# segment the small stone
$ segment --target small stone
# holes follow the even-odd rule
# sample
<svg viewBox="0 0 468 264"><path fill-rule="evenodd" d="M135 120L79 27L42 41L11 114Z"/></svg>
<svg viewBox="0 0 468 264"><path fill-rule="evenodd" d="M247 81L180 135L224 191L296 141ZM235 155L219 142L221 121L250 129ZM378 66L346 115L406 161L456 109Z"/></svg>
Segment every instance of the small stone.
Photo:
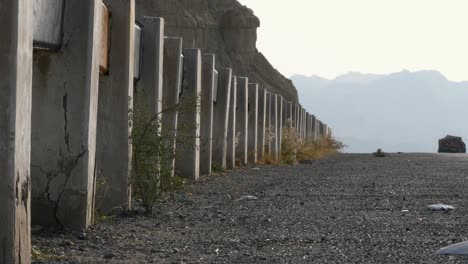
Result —
<svg viewBox="0 0 468 264"><path fill-rule="evenodd" d="M66 246L72 246L75 244L73 242L69 240L65 240L64 242L63 240L63 245Z"/></svg>
<svg viewBox="0 0 468 264"><path fill-rule="evenodd" d="M112 253L108 253L104 255L103 258L108 259L114 258L116 255Z"/></svg>
<svg viewBox="0 0 468 264"><path fill-rule="evenodd" d="M173 248L173 253L177 253L181 251L177 248Z"/></svg>

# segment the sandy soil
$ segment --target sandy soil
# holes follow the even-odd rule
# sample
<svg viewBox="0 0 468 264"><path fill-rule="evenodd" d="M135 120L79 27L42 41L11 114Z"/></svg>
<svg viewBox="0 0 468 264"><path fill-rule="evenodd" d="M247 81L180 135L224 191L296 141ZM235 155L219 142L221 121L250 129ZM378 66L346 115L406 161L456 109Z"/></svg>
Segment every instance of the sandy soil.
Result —
<svg viewBox="0 0 468 264"><path fill-rule="evenodd" d="M33 263L467 263L467 258L434 255L439 248L468 239L468 155L408 154L395 154L382 158L361 154L342 154L331 158L291 167L264 166L259 169L245 169L207 178L186 190L169 196L158 204L152 217L132 214L98 224L86 233L53 232L45 229L33 234L33 247L49 254L49 260L37 260ZM456 206L453 212L435 212L428 210L427 206L439 202Z"/></svg>

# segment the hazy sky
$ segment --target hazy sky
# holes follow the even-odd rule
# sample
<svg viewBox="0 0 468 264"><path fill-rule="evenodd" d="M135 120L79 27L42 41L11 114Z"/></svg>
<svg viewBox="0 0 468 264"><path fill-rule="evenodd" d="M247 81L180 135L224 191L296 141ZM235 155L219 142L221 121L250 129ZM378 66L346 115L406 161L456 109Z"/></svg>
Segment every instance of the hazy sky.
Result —
<svg viewBox="0 0 468 264"><path fill-rule="evenodd" d="M289 0L285 1L273 0L239 0L252 9L262 22L258 32L258 48L278 70L288 77L294 74L317 75L330 78L352 71L359 71L365 73L389 73L407 69L411 71L426 69L435 69L440 71L452 81L468 80L468 0Z"/></svg>

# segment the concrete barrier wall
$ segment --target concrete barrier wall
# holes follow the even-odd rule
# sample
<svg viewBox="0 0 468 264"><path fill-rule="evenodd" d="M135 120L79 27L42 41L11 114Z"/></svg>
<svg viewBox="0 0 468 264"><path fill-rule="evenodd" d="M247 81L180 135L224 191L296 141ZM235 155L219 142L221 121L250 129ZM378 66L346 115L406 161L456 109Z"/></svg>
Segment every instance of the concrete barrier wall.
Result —
<svg viewBox="0 0 468 264"><path fill-rule="evenodd" d="M201 174L211 174L212 164L212 148L213 126L213 100L215 84L215 54L203 54L202 59L202 78L201 95L200 140L201 149L200 152L200 170Z"/></svg>
<svg viewBox="0 0 468 264"><path fill-rule="evenodd" d="M277 144L278 156L278 160L281 156L282 138L282 132L283 134L282 128L284 127L283 124L283 98L281 95L277 95Z"/></svg>
<svg viewBox="0 0 468 264"><path fill-rule="evenodd" d="M96 156L97 177L107 184L97 191L96 206L101 212L110 212L114 208L119 207L129 211L131 194L130 179L132 148L130 141L131 130L129 126L130 122L129 114L133 107L133 101L128 98L133 98L134 40L134 32L135 10L134 1L107 0L103 1L112 14L112 21L107 25L111 32L103 32L102 39L108 38L112 45L110 49L100 49L108 54L109 60L106 74L100 76L99 89L98 116ZM109 23L103 20L103 24Z"/></svg>
<svg viewBox="0 0 468 264"><path fill-rule="evenodd" d="M190 111L178 112L178 131L182 132L177 135L178 138L176 148L176 165L175 169L177 174L195 181L198 180L200 173L200 110L198 105L197 108ZM183 75L180 101L193 102L199 104L201 93L201 53L199 49L184 49L183 52L184 58L183 71ZM187 134L188 138L180 137Z"/></svg>
<svg viewBox="0 0 468 264"><path fill-rule="evenodd" d="M230 103L231 102L232 72L232 68L218 68L218 82L216 96L214 99L213 112L213 150L213 165L220 169L226 169L227 163L228 136Z"/></svg>
<svg viewBox="0 0 468 264"><path fill-rule="evenodd" d="M274 131L272 127L273 122L272 121L272 114L271 116L272 109L272 105L271 101L272 101L271 93L267 92L266 95L266 111L265 113L266 117L265 138L265 151L266 155L270 156L272 152L272 146L271 141L272 143L272 137L274 133Z"/></svg>
<svg viewBox="0 0 468 264"><path fill-rule="evenodd" d="M265 129L267 126L267 117L266 113L267 109L267 93L266 89L263 89L259 88L258 105L258 115L257 138L257 142L258 140L257 147L257 159L260 160L264 159L265 153Z"/></svg>
<svg viewBox="0 0 468 264"><path fill-rule="evenodd" d="M93 223L94 216L95 182L95 157L100 53L101 23L101 1L97 0L91 1L71 0L65 5L64 12L65 19L63 27L65 45L57 52L38 51L34 53L33 72L33 84L31 162L32 194L32 220L34 224L45 225L57 225L80 230L86 228Z"/></svg>
<svg viewBox="0 0 468 264"><path fill-rule="evenodd" d="M279 157L278 144L279 140L278 135L278 95L276 94L270 94L270 127L271 131L272 139L270 142L270 153L271 157L277 160Z"/></svg>
<svg viewBox="0 0 468 264"><path fill-rule="evenodd" d="M170 177L174 176L175 166L175 157L177 129L179 96L181 88L182 78L182 65L183 61L182 52L182 39L173 37L164 37L163 72L163 83L162 104L161 129L163 137L166 157L162 161L161 165L166 171Z"/></svg>
<svg viewBox="0 0 468 264"><path fill-rule="evenodd" d="M238 77L237 80L236 110L236 138L237 142L236 151L236 162L242 165L246 165L248 161L248 152L247 148L248 144L248 90L248 78L244 77Z"/></svg>
<svg viewBox="0 0 468 264"><path fill-rule="evenodd" d="M232 75L231 88L230 98L229 111L228 125L227 142L227 153L226 160L227 168L230 169L235 168L235 162L236 140L236 119L237 97L237 77Z"/></svg>
<svg viewBox="0 0 468 264"><path fill-rule="evenodd" d="M32 19L32 1L20 1L0 0L0 22L3 29L0 41L0 53L2 57L0 61L0 166L0 263L29 263L31 251L30 242L30 190L31 186L30 169L31 102L32 92L32 48L33 42Z"/></svg>
<svg viewBox="0 0 468 264"><path fill-rule="evenodd" d="M254 83L250 83L248 87L248 151L248 164L256 164L258 155L258 126L259 120L258 116L259 112L259 101L258 97L259 95L259 91L258 84Z"/></svg>

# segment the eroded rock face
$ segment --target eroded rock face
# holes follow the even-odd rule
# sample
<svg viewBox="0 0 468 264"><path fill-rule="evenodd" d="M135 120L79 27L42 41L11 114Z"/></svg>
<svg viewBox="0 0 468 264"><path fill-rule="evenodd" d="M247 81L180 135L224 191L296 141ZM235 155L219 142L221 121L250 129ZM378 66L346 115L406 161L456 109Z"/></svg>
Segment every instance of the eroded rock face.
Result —
<svg viewBox="0 0 468 264"><path fill-rule="evenodd" d="M273 92L281 94L286 100L297 101L297 92L291 81L280 74L256 48L257 34L257 29L260 25L260 21L254 14L252 10L242 5L235 0L136 0L137 17L146 16L164 17L166 23L165 36L183 37L183 48L200 48L203 52L216 54L217 66L232 67L235 75L249 77L249 82L258 82L262 88L266 88Z"/></svg>

